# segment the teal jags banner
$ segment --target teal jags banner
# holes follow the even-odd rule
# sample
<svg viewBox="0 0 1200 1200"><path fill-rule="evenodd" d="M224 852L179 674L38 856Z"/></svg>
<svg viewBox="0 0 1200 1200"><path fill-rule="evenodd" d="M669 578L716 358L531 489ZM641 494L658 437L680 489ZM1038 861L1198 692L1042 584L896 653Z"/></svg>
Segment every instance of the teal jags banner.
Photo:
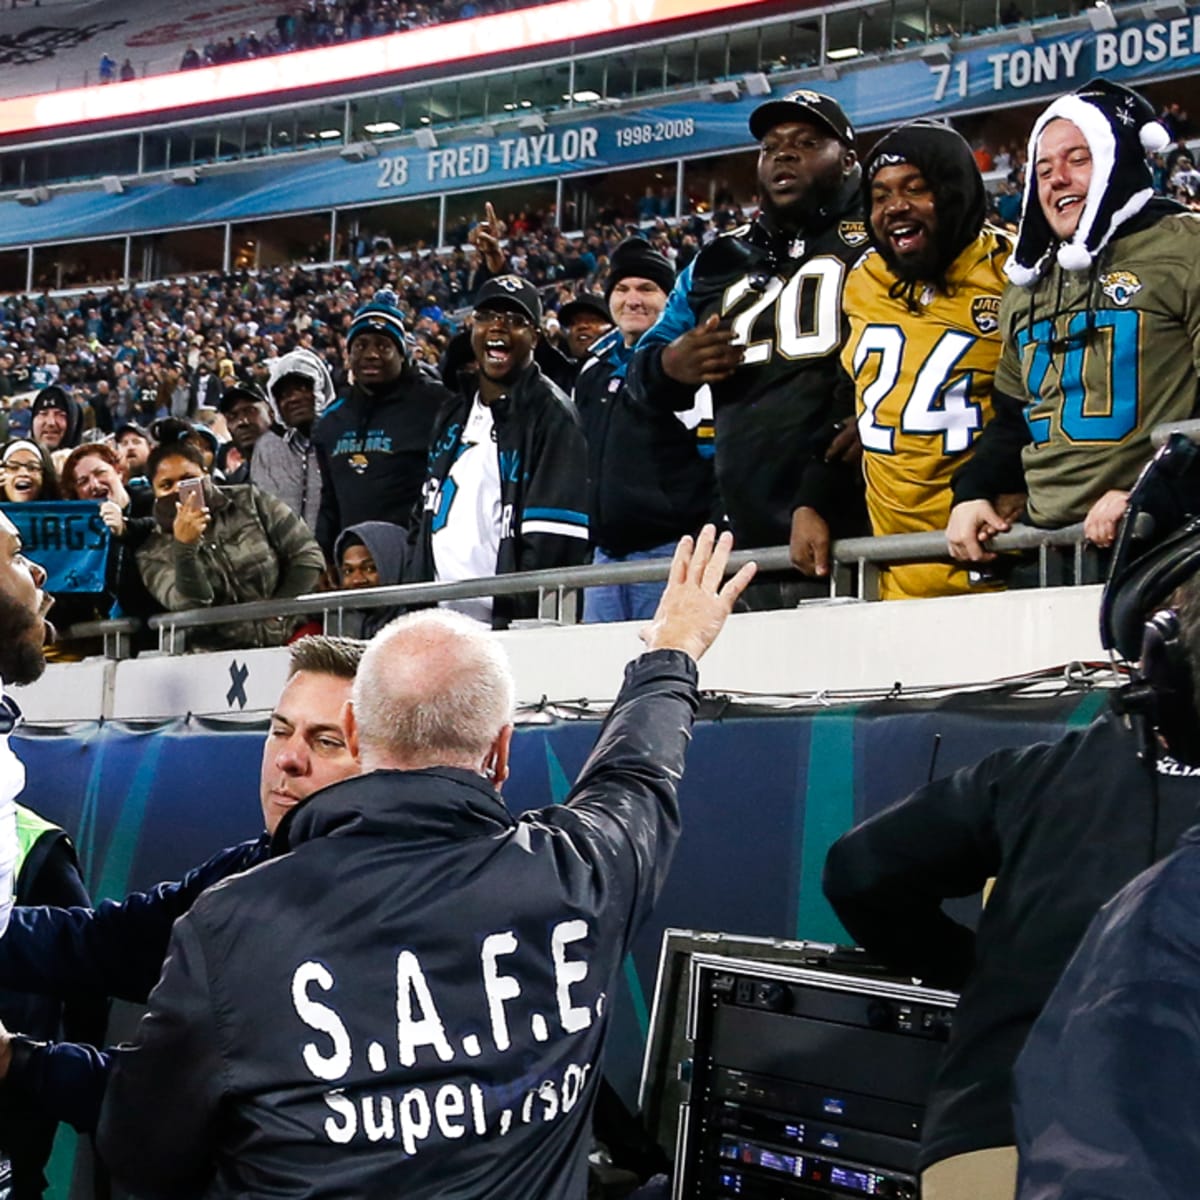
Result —
<svg viewBox="0 0 1200 1200"><path fill-rule="evenodd" d="M98 504L90 501L36 502L0 505L20 533L24 554L43 568L47 574L46 591L52 593L99 593L105 591L105 575L110 542L109 531L100 517Z"/></svg>

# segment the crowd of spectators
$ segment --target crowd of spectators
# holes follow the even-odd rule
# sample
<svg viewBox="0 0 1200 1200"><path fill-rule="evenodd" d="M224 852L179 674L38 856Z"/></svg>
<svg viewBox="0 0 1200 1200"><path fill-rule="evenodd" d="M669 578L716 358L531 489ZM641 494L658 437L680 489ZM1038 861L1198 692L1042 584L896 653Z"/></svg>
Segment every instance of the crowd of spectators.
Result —
<svg viewBox="0 0 1200 1200"><path fill-rule="evenodd" d="M501 222L491 209L448 232L451 251L399 250L385 233L361 232L346 263L183 277L149 286L88 291L76 296L15 296L0 302L0 447L5 447L1 483L6 503L63 497L104 500L57 478L68 453L78 445L114 444L122 485L131 497L163 498L143 464L155 442L187 441L215 485L267 487L318 541L325 557L324 585L340 583L339 534L354 524L398 517L355 504L331 526L309 455L309 435L322 412L351 396L354 380L348 346L356 313L383 297L402 323L404 370L451 390L473 354L465 323L482 285L502 270L535 286L544 341L562 351L556 363L538 359L545 373L568 392L589 343L610 327L605 296L613 251L630 234L640 235L676 272L685 268L704 245L742 216L729 190L721 189L711 212L674 222L662 215L671 205L650 188L636 207L638 219L607 218L577 234L564 234L551 212L513 211ZM993 181L991 220L1015 228L1021 205L1026 150L1017 142L992 149L979 140L972 147L976 163ZM1161 159L1160 190L1197 203L1200 174L1189 151L1182 146ZM282 374L312 380L301 417L287 417L289 396L272 391ZM1177 105L1162 114L1186 135L1187 115ZM257 480L249 468L258 439L263 439ZM479 235L496 226L504 232L503 252L497 238ZM384 573L390 582L403 574L390 560ZM124 521L109 525L116 537L127 533ZM140 463L124 457L136 442ZM107 615L93 605L83 617ZM152 513L138 514L148 530ZM318 582L305 573L305 588Z"/></svg>
<svg viewBox="0 0 1200 1200"><path fill-rule="evenodd" d="M526 6L519 0L433 0L429 3L414 3L409 0L311 0L282 13L260 34L250 29L239 37L207 43L200 51L194 45L185 50L180 66L181 70L340 44L513 9Z"/></svg>
<svg viewBox="0 0 1200 1200"><path fill-rule="evenodd" d="M469 247L443 254L427 251L374 253L384 239L363 237L358 248L366 256L343 265L320 267L288 266L265 271L188 277L146 287L89 291L78 297L16 296L0 302L0 394L7 410L0 415L0 435L7 417L15 433L28 428L21 398L53 382L68 387L84 405L85 425L108 433L129 419L148 425L158 418L198 412L208 421L221 391L233 378L244 378L265 385L272 360L298 347L313 350L326 361L339 388L346 381L345 336L355 309L383 286L396 292L418 359L436 367L486 273ZM623 221L592 227L575 236L566 236L543 214L515 213L508 217L510 269L540 287L551 325L559 307L578 292L601 289L611 250L637 226ZM661 219L644 230L652 244L683 268L714 224L703 217L672 225ZM470 226L450 232L450 240L466 242Z"/></svg>
<svg viewBox="0 0 1200 1200"><path fill-rule="evenodd" d="M209 489L250 483L249 461L256 445L262 446L254 482L291 506L310 535L319 528L315 465L310 479L290 480L287 439L308 435L316 416L353 387L348 350L355 313L384 296L404 323L408 369L431 381L462 366L453 348L481 284L492 274L470 243L473 222L456 231L464 247L445 254L428 251L396 252L387 239L364 234L358 247L366 256L341 265L185 277L147 287L90 291L74 296L18 296L0 302L0 445L4 447L0 484L7 504L56 498L117 503L109 529L121 549L123 584L93 603L60 600L60 624L118 615L145 617L159 610L277 595L274 577L252 596L239 596L230 583L244 568L221 569L219 586L148 584L128 575L135 555L170 559L170 545L153 541L155 503L174 496L194 457ZM517 211L503 221L505 268L536 285L548 346L562 345L563 362L581 358L585 341L604 331L602 292L612 250L635 229L681 268L716 226L701 216L672 226L660 218L642 227L619 220L566 236L545 213ZM273 387L280 373L314 378L316 401L294 417L285 388ZM299 544L290 525L283 533L304 568L291 576L288 595L317 586L312 547ZM333 542L347 526L383 515L367 507L328 531L322 542L330 569L324 584L340 583ZM167 460L181 478L155 479L162 448L180 442L190 446ZM253 642L249 630L234 628L210 643ZM279 528L283 515L251 512L264 527ZM387 580L395 583L399 573L381 562ZM79 478L103 478L103 483L79 485ZM181 505L158 530L171 528ZM87 452L81 477L76 456Z"/></svg>
<svg viewBox="0 0 1200 1200"><path fill-rule="evenodd" d="M239 34L215 37L199 46L188 42L177 69L184 71L336 45L531 6L540 0L429 0L428 4L406 0L309 0L280 13L273 22L260 30L246 29ZM137 71L129 57L120 64L107 52L101 56L97 76L100 84L135 80Z"/></svg>

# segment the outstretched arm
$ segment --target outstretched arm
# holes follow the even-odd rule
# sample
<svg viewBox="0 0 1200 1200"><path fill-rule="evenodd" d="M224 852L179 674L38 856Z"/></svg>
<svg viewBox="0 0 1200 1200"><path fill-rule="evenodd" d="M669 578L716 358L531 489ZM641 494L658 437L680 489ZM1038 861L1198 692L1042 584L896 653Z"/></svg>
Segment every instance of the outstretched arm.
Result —
<svg viewBox="0 0 1200 1200"><path fill-rule="evenodd" d="M629 937L652 906L667 873L679 828L678 790L698 699L696 662L713 643L756 568L750 563L722 585L733 538L727 533L717 540L712 525L705 527L696 540L684 537L676 551L667 588L654 619L641 636L650 650L628 665L624 684L566 804L542 811L540 820L569 832L577 852L591 859L606 889L625 890L630 900Z"/></svg>

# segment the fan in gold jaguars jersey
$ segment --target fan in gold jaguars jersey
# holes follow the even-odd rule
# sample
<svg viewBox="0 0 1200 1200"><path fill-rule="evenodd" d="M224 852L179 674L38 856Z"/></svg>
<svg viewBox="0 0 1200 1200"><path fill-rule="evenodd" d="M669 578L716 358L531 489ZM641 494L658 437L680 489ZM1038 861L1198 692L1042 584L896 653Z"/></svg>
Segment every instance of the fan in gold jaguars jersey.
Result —
<svg viewBox="0 0 1200 1200"><path fill-rule="evenodd" d="M848 276L842 303L851 328L840 358L854 381L870 520L876 535L944 530L951 508L950 478L972 452L975 440L992 415L992 382L1000 351L998 311L1005 280L1002 269L1013 247L1004 234L985 226L986 191L969 145L947 126L917 120L882 137L864 161L864 202L872 245ZM882 599L951 595L972 590L967 569L935 562L889 566L880 573Z"/></svg>

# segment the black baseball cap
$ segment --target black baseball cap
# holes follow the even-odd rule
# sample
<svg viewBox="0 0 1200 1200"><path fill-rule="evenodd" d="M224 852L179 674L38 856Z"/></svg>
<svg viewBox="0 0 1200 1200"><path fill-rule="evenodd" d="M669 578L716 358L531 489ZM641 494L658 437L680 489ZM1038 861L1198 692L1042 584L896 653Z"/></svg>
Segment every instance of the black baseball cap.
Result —
<svg viewBox="0 0 1200 1200"><path fill-rule="evenodd" d="M134 421L125 421L117 426L114 435L114 441L119 442L126 433L132 433L143 438L148 442L154 441L149 431L140 424Z"/></svg>
<svg viewBox="0 0 1200 1200"><path fill-rule="evenodd" d="M558 318L561 326L567 328L582 315L590 313L600 316L605 322L612 324L612 316L608 305L601 295L586 292L577 295L559 309Z"/></svg>
<svg viewBox="0 0 1200 1200"><path fill-rule="evenodd" d="M218 403L218 408L221 413L227 413L234 405L238 399L247 398L254 402L263 404L271 412L271 404L264 390L256 383L248 381L236 380L227 385Z"/></svg>
<svg viewBox="0 0 1200 1200"><path fill-rule="evenodd" d="M854 147L855 131L848 117L839 104L829 96L806 89L798 89L776 100L769 100L753 110L749 119L749 129L755 140L761 140L771 128L786 121L806 121L826 129L847 147Z"/></svg>
<svg viewBox="0 0 1200 1200"><path fill-rule="evenodd" d="M488 279L480 288L477 294L474 307L475 311L483 309L517 311L527 316L535 327L540 327L542 316L541 300L537 288L529 281L513 274L505 274Z"/></svg>

